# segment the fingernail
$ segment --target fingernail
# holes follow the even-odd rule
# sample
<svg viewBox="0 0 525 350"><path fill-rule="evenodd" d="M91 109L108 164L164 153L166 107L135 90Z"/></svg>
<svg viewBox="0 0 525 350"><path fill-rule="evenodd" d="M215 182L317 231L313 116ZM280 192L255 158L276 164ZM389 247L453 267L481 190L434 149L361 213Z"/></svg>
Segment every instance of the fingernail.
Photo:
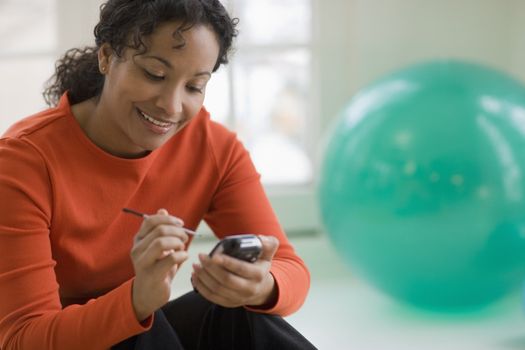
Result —
<svg viewBox="0 0 525 350"><path fill-rule="evenodd" d="M276 237L272 236L271 236L262 235L258 237L264 242L267 243L275 242L278 242L278 239Z"/></svg>
<svg viewBox="0 0 525 350"><path fill-rule="evenodd" d="M175 216L171 215L171 218L173 218L175 222L176 226L177 225L183 226L184 225L184 221L181 219Z"/></svg>
<svg viewBox="0 0 525 350"><path fill-rule="evenodd" d="M260 235L258 236L261 241L263 244L268 243L272 242L271 241L271 238L267 236L263 235Z"/></svg>

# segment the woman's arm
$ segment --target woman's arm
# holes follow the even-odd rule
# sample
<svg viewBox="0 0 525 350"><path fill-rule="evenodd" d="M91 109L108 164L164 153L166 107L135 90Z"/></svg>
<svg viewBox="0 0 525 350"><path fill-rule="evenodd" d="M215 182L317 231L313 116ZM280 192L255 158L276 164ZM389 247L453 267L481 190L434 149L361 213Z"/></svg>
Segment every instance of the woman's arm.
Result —
<svg viewBox="0 0 525 350"><path fill-rule="evenodd" d="M274 253L269 271L275 284L275 289L271 292L276 294L275 302L263 309L257 309L257 311L282 315L287 315L293 313L303 304L309 288L310 280L309 272L303 261L296 253L283 231L271 206L260 182L260 177L253 165L248 153L232 133L210 132L210 143L221 180L213 197L210 209L205 217L207 223L218 237L234 234L249 233L273 236L278 240L278 247ZM267 281L269 276L263 276Z"/></svg>
<svg viewBox="0 0 525 350"><path fill-rule="evenodd" d="M53 188L48 170L42 156L30 143L20 139L0 138L0 348L4 350L19 349L105 349L122 340L147 329L151 324L140 325L134 313L131 298L132 280L128 281L105 295L90 301L84 305L72 305L63 309L60 302L59 289L54 269L56 263L53 259L50 228L53 215Z"/></svg>

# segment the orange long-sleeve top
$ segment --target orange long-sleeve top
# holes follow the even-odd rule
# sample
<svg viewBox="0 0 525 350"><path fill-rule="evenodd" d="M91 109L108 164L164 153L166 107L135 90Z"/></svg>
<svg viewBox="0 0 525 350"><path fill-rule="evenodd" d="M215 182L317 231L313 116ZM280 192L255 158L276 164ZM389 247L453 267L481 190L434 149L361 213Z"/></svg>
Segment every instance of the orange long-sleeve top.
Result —
<svg viewBox="0 0 525 350"><path fill-rule="evenodd" d="M106 349L122 340L145 331L150 325L142 325L136 320L131 300L131 287L134 274L129 253L140 222L121 212L123 206L150 213L162 208L183 219L186 227L195 228L203 218L218 237L241 233L269 234L279 238L280 245L270 268L278 287L278 301L272 308L261 312L283 315L294 313L304 302L310 283L309 272L285 236L268 201L248 153L233 133L211 119L204 107L188 125L161 147L141 159L126 159L113 156L100 149L87 138L74 117L65 93L56 108L49 109L16 123L0 139L0 348L4 350L19 349Z"/></svg>

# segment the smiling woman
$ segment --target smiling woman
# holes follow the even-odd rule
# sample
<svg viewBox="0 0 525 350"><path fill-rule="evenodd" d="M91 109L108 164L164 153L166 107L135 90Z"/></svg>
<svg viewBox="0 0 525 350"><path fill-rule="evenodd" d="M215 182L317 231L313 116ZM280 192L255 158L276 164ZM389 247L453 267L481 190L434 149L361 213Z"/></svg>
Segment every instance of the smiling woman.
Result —
<svg viewBox="0 0 525 350"><path fill-rule="evenodd" d="M45 94L51 108L19 121L9 128L0 140L0 211L4 213L0 218L0 300L0 334L0 349L156 349L160 348L181 349L235 348L250 349L311 349L312 345L280 317L297 311L304 301L309 287L309 270L293 249L270 206L248 153L233 132L212 121L203 104L207 83L221 64L225 63L235 34L237 19L232 20L218 0L160 0L144 1L110 0L101 9L100 21L95 30L95 47L69 50L57 65L56 72ZM203 219L219 239L244 232L258 235L262 245L262 256L252 264L223 254L200 254L191 278L194 291L168 302L179 266L187 259L191 240L186 230L194 230ZM138 220L120 211L127 206L147 214Z"/></svg>
<svg viewBox="0 0 525 350"><path fill-rule="evenodd" d="M162 23L151 36L145 39L143 48L125 50L121 56L107 43L102 44L98 51L98 64L101 75L105 76L102 95L96 96L72 106L73 113L87 136L98 146L111 154L130 158L142 156L159 147L184 127L193 117L197 115L203 104L206 85L216 64L219 53L219 47L212 29L206 25L195 25L185 29L182 22Z"/></svg>

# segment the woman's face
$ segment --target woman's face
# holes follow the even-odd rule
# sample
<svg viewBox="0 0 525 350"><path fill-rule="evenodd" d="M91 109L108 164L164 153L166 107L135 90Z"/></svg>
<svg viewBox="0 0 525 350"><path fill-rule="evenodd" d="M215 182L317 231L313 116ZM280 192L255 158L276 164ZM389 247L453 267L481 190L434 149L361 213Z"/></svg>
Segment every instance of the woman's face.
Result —
<svg viewBox="0 0 525 350"><path fill-rule="evenodd" d="M137 55L137 51L133 49L126 49L120 58L108 47L102 46L99 55L100 66L106 65L105 70L106 80L97 108L100 112L100 122L104 130L98 133L104 135L104 139L99 141L108 152L121 156L138 156L159 147L180 130L196 115L203 105L206 87L219 54L219 45L214 32L207 26L197 25L181 33L186 45L178 48L173 48L181 43L181 37L174 34L179 27L180 23L166 23L159 26L152 35L144 39L148 49L144 54Z"/></svg>

